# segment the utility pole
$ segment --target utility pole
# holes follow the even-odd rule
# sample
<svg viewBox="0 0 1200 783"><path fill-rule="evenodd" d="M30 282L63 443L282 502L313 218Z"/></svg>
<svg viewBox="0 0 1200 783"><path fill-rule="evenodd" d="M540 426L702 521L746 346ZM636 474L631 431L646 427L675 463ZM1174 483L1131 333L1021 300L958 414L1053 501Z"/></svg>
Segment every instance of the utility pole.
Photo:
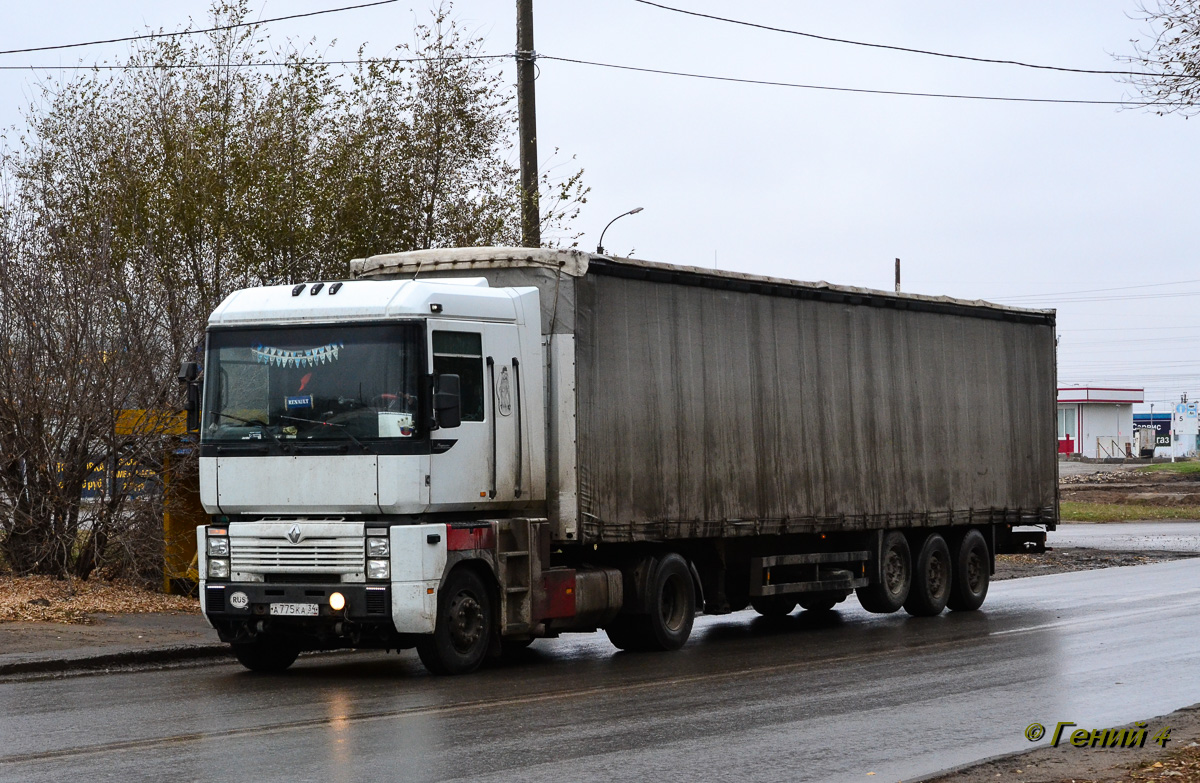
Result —
<svg viewBox="0 0 1200 783"><path fill-rule="evenodd" d="M533 0L517 0L517 90L519 121L519 138L521 177L521 229L522 245L526 247L540 247L540 215L538 199L537 141L535 99L535 58L533 24Z"/></svg>

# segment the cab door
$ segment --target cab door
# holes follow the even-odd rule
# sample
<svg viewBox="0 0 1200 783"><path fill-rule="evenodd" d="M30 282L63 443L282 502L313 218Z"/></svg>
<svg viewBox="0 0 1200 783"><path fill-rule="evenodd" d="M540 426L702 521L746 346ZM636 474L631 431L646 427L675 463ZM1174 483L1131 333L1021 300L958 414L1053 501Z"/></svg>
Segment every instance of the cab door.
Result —
<svg viewBox="0 0 1200 783"><path fill-rule="evenodd" d="M522 412L518 392L521 362L518 333L516 325L435 320L428 321L430 371L434 374L456 374L460 377L461 421L460 427L431 431L430 494L431 510L460 510L481 509L510 504L519 497L521 477L517 473L518 465L527 460L519 459L518 450L524 446L517 434Z"/></svg>

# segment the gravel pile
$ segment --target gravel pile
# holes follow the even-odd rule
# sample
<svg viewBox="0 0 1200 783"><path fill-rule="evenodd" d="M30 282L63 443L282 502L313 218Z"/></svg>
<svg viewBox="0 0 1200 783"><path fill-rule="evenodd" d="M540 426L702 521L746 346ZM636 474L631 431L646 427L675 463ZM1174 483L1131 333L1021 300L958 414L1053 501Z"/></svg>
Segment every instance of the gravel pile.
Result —
<svg viewBox="0 0 1200 783"><path fill-rule="evenodd" d="M1059 485L1096 484L1128 483L1132 478L1129 472L1123 471L1109 471L1105 472L1099 472L1060 476ZM1145 478L1145 476L1138 475L1138 478Z"/></svg>
<svg viewBox="0 0 1200 783"><path fill-rule="evenodd" d="M96 613L199 613L199 603L196 599L158 593L124 582L61 580L43 576L18 577L0 576L0 622L43 621L65 623L86 624L90 622L89 615Z"/></svg>

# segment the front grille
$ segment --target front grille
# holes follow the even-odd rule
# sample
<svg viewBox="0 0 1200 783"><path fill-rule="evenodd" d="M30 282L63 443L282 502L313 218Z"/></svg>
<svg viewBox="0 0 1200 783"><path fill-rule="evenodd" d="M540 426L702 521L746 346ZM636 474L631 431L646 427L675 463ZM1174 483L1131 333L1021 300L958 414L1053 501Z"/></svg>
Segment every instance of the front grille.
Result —
<svg viewBox="0 0 1200 783"><path fill-rule="evenodd" d="M270 573L264 574L264 582L270 584L293 584L297 583L320 584L336 584L342 582L339 574L290 573L283 573Z"/></svg>
<svg viewBox="0 0 1200 783"><path fill-rule="evenodd" d="M223 612L225 609L225 587L214 587L210 586L206 588L206 610L210 612Z"/></svg>
<svg viewBox="0 0 1200 783"><path fill-rule="evenodd" d="M364 567L364 541L361 537L345 538L307 539L298 544L292 544L286 540L231 536L231 570L235 572L307 574L320 573L361 573Z"/></svg>

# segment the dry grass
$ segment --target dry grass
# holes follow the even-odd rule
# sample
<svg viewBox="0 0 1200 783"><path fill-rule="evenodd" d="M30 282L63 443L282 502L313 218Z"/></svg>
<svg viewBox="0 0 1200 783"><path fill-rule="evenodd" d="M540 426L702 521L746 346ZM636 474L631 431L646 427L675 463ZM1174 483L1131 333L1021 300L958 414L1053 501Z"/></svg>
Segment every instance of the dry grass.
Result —
<svg viewBox="0 0 1200 783"><path fill-rule="evenodd" d="M1116 504L1093 502L1062 501L1060 505L1060 518L1065 521L1106 522L1141 520L1157 520L1200 519L1200 506L1190 505L1167 506L1144 504Z"/></svg>
<svg viewBox="0 0 1200 783"><path fill-rule="evenodd" d="M199 613L199 604L196 599L153 592L126 582L63 580L40 576L24 577L0 576L0 622L33 621L64 623L89 623L89 615L97 613L147 613L156 612Z"/></svg>

